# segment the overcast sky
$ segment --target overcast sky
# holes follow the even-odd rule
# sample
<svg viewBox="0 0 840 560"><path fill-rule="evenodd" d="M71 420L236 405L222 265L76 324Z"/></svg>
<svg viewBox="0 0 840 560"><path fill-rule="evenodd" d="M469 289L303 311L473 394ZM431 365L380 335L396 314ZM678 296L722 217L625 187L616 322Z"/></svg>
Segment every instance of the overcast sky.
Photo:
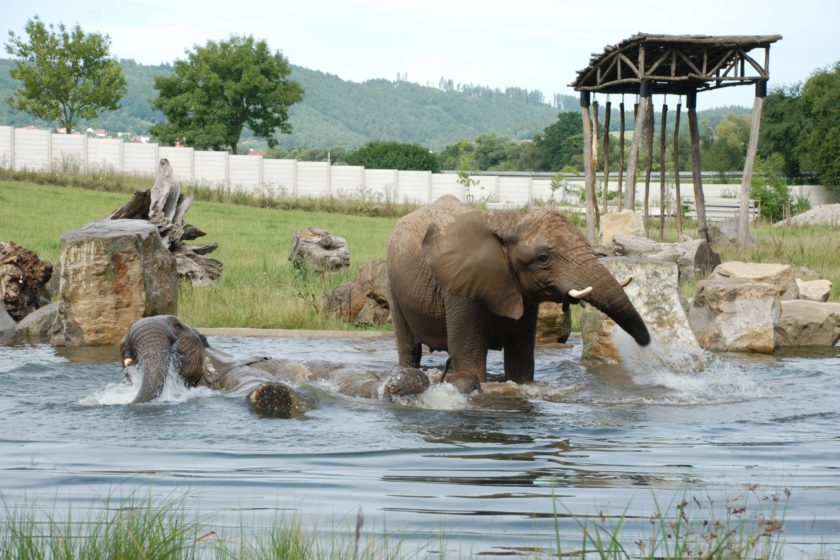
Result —
<svg viewBox="0 0 840 560"><path fill-rule="evenodd" d="M26 20L37 14L46 23L80 24L86 32L97 31L110 36L112 55L152 65L185 58L185 50L236 34L264 39L293 64L333 74L354 82L374 78L396 79L398 73L406 74L409 81L436 86L442 76L461 83L503 88L509 86L541 90L549 100L554 93L575 94L568 85L587 64L590 54L639 32L670 34L781 34L784 38L771 48L770 87L803 82L815 70L840 60L840 0L798 0L792 3L775 0L693 0L689 2L652 0L603 0L599 2L555 0L323 0L282 1L142 0L32 0L5 2L0 14L0 26L5 44L8 29L21 36ZM736 87L698 95L699 109L732 104L752 106L753 87Z"/></svg>

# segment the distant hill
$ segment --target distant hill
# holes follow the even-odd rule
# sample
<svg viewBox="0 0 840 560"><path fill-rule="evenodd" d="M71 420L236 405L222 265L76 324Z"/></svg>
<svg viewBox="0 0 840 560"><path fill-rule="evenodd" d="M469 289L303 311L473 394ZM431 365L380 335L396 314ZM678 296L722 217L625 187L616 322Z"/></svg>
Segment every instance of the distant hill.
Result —
<svg viewBox="0 0 840 560"><path fill-rule="evenodd" d="M283 147L356 147L372 140L412 142L437 150L465 139L471 140L482 134L491 133L516 139L529 139L555 121L559 110L577 110L577 98L565 95L554 96L554 107L544 102L541 93L513 87L502 90L479 86L453 86L452 81L442 81L443 89L408 82L379 79L356 83L319 71L293 66L291 78L299 82L305 90L304 99L291 107L290 117L294 132L290 135L280 135L278 139ZM109 133L124 132L147 134L150 126L163 120L163 115L151 108L150 99L155 98L154 76L173 72L171 65L149 66L122 59L128 90L119 110L101 114L98 118L80 123L81 127L105 128ZM0 58L0 124L19 126L34 124L41 126L55 125L11 109L6 101L17 87L8 74L15 62ZM709 115L707 122L713 125L734 108L728 108ZM256 142L246 131L242 140L250 145Z"/></svg>

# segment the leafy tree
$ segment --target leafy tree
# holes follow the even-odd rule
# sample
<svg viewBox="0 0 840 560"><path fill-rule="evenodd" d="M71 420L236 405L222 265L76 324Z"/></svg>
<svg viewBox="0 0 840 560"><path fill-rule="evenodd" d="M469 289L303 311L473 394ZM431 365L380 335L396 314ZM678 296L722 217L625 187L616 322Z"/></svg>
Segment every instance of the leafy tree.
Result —
<svg viewBox="0 0 840 560"><path fill-rule="evenodd" d="M6 52L19 59L10 73L11 77L22 82L21 87L7 100L11 107L49 121L56 121L69 133L79 118L93 119L101 110L117 110L119 100L126 94L126 83L120 64L109 56L110 38L97 33L86 34L78 24L69 31L61 22L56 29L51 23L48 27L37 16L27 21L25 28L27 40L10 31Z"/></svg>
<svg viewBox="0 0 840 560"><path fill-rule="evenodd" d="M804 106L801 97L801 84L774 89L767 96L763 110L758 153L761 157L766 159L772 154L779 154L783 160L782 171L785 176L793 178L801 175L800 153L803 140L808 129L808 124Z"/></svg>
<svg viewBox="0 0 840 560"><path fill-rule="evenodd" d="M718 172L739 171L743 169L749 137L751 123L749 115L730 114L714 128L706 128L701 141L701 161L704 169Z"/></svg>
<svg viewBox="0 0 840 560"><path fill-rule="evenodd" d="M195 47L194 51L188 53L188 60L175 62L173 75L155 77L155 87L160 94L152 105L164 113L168 122L151 127L152 134L168 144L179 138L188 145L203 149L228 149L235 154L244 127L248 127L257 137L266 139L270 148L278 144L274 135L278 129L285 134L291 132L288 114L290 106L301 100L304 91L297 82L287 79L291 69L286 59L279 53L272 53L264 40L256 41L251 37L232 36L228 41L210 41L203 47Z"/></svg>
<svg viewBox="0 0 840 560"><path fill-rule="evenodd" d="M768 158L757 157L755 161L751 183L750 197L760 203L761 216L772 221L778 221L784 217L785 206L793 202L783 172L784 160L781 154L773 153Z"/></svg>
<svg viewBox="0 0 840 560"><path fill-rule="evenodd" d="M551 170L559 170L569 165L573 165L582 161L583 139L583 125L580 113L574 112L560 112L556 122L545 128L543 135L540 139L538 145Z"/></svg>
<svg viewBox="0 0 840 560"><path fill-rule="evenodd" d="M840 60L831 67L815 72L806 82L802 89L802 100L809 125L801 144L802 164L818 174L823 185L836 190L840 190Z"/></svg>
<svg viewBox="0 0 840 560"><path fill-rule="evenodd" d="M348 165L359 165L367 168L382 169L413 170L422 170L436 172L440 172L440 163L438 159L428 148L415 144L396 142L388 142L372 141L357 149L348 153L345 159Z"/></svg>

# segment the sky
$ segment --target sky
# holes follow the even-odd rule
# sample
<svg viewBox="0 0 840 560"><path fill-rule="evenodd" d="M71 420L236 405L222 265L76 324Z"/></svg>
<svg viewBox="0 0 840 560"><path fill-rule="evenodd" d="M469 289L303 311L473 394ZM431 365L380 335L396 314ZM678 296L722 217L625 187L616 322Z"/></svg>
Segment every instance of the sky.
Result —
<svg viewBox="0 0 840 560"><path fill-rule="evenodd" d="M207 0L32 0L25 2L8 0L0 11L0 30L5 44L9 30L21 36L27 20L37 15L46 23L80 25L84 31L109 35L112 55L146 64L157 64L186 58L186 50L235 35L249 35L266 40L271 49L282 53L290 63L357 82L377 78L395 80L399 74L416 83L437 86L441 76L459 83L501 88L510 87L541 90L549 100L556 93L576 95L567 85L575 79L577 71L587 66L590 55L639 32L658 34L742 35L780 34L784 38L770 48L770 88L804 82L812 72L840 60L840 37L836 31L840 16L840 0L709 0L685 2L681 0L603 0L599 2L556 0L251 0L242 3ZM730 105L751 106L755 89L746 85L698 95L698 109Z"/></svg>

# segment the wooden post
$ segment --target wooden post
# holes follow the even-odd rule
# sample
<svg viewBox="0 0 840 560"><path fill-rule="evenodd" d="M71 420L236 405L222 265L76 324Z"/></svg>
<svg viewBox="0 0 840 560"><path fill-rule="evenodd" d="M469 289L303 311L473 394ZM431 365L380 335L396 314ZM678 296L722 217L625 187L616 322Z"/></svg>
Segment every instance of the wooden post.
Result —
<svg viewBox="0 0 840 560"><path fill-rule="evenodd" d="M610 136L611 102L608 100L605 107L604 128L603 144L604 156L603 194L603 213L608 214L608 202L610 163Z"/></svg>
<svg viewBox="0 0 840 560"><path fill-rule="evenodd" d="M582 114L583 128L583 137L585 184L587 237L590 243L594 245L595 241L594 203L594 185L595 181L591 150L592 150L590 105L590 92L581 92L580 97L580 102Z"/></svg>
<svg viewBox="0 0 840 560"><path fill-rule="evenodd" d="M682 234L682 212L680 186L680 171L679 148L679 136L681 108L681 98L677 105L676 110L673 141L673 147L675 191L676 218L678 235Z"/></svg>
<svg viewBox="0 0 840 560"><path fill-rule="evenodd" d="M624 170L625 161L624 160L625 138L625 108L622 94L622 100L619 105L620 120L619 149L619 163L617 195L617 204L618 210L621 210L623 203L622 194Z"/></svg>
<svg viewBox="0 0 840 560"><path fill-rule="evenodd" d="M597 181L598 159L598 151L599 105L597 99L592 101L592 129L591 140L592 144L591 149L591 166L593 174L593 205L595 229L599 229L600 215L597 198Z"/></svg>
<svg viewBox="0 0 840 560"><path fill-rule="evenodd" d="M663 102L661 120L659 165L660 163L660 203L659 207L660 211L659 222L659 240L663 242L664 238L665 202L665 194L666 190L665 185L666 165L665 156L666 136L668 104Z"/></svg>
<svg viewBox="0 0 840 560"><path fill-rule="evenodd" d="M705 213L705 205L701 174L701 157L698 125L696 111L696 101L697 91L692 91L687 94L687 109L692 150L692 172L698 227L698 232L703 239L709 242L708 229Z"/></svg>
<svg viewBox="0 0 840 560"><path fill-rule="evenodd" d="M634 135L631 141L629 159L627 170L627 185L625 193L624 208L634 210L635 202L636 171L638 163L639 153L639 146L640 140L643 135L648 108L647 102L650 97L652 88L649 80L642 80L640 88L640 98L634 126Z"/></svg>
<svg viewBox="0 0 840 560"><path fill-rule="evenodd" d="M653 157L654 135L654 119L652 97L647 97L645 103L648 107L646 114L645 132L646 150L647 153L645 175L644 202L644 221L646 234L649 235L650 224L649 205L649 196Z"/></svg>
<svg viewBox="0 0 840 560"><path fill-rule="evenodd" d="M747 244L749 233L749 206L751 182L759 135L761 116L764 99L766 95L766 80L761 80L756 83L756 94L752 111L752 119L748 146L740 191L740 205L738 235L738 246L743 247Z"/></svg>

